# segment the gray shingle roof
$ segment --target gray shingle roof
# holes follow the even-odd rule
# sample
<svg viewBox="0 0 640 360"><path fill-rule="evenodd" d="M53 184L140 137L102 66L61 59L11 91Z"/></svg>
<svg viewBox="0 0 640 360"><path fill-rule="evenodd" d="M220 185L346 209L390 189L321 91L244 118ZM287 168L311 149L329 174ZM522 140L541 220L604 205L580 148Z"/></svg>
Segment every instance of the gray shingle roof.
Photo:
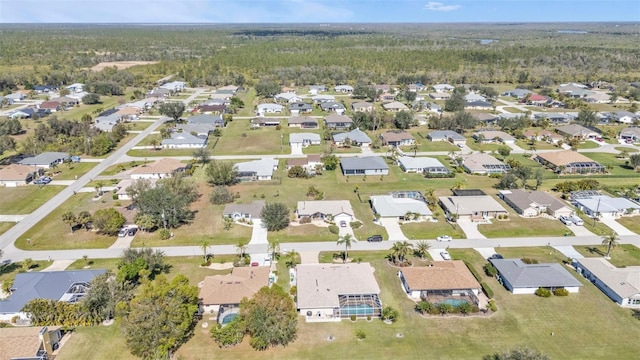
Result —
<svg viewBox="0 0 640 360"><path fill-rule="evenodd" d="M546 288L557 287L579 287L583 284L574 277L560 264L556 263L534 264L526 264L519 259L490 259L490 261L496 268L499 272L500 276L509 282L515 288L533 288L542 287Z"/></svg>
<svg viewBox="0 0 640 360"><path fill-rule="evenodd" d="M347 138L356 143L361 144L365 143L366 144L370 144L372 141L365 132L357 128L345 133L341 133L333 135L333 140L336 142L343 142Z"/></svg>
<svg viewBox="0 0 640 360"><path fill-rule="evenodd" d="M62 152L46 152L33 157L25 158L18 163L28 165L48 165L54 162L68 158L69 154Z"/></svg>
<svg viewBox="0 0 640 360"><path fill-rule="evenodd" d="M341 166L344 171L351 170L367 170L388 169L387 165L383 158L379 156L370 156L368 157L350 157L341 159Z"/></svg>

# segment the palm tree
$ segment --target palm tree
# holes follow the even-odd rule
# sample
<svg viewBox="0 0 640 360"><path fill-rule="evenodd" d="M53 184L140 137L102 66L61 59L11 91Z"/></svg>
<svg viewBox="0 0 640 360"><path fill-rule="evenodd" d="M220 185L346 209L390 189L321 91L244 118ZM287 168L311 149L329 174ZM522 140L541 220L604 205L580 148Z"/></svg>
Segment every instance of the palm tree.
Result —
<svg viewBox="0 0 640 360"><path fill-rule="evenodd" d="M205 263L208 261L208 257L209 257L207 253L208 248L210 245L210 244L207 240L203 240L201 243L200 247L203 251L204 255L204 261Z"/></svg>
<svg viewBox="0 0 640 360"><path fill-rule="evenodd" d="M612 231L611 234L603 236L603 239L602 244L607 246L607 252L605 256L606 260L610 258L610 254L613 248L614 248L619 245L618 244L617 240L619 239L617 233L614 231Z"/></svg>
<svg viewBox="0 0 640 360"><path fill-rule="evenodd" d="M352 242L356 241L351 234L346 234L338 239L337 244L337 245L341 245L344 244L345 246L345 254L343 260L345 264L348 258L348 249L351 248Z"/></svg>
<svg viewBox="0 0 640 360"><path fill-rule="evenodd" d="M73 225L75 225L76 221L76 217L73 212L69 211L68 211L62 214L62 221L66 224L70 226L70 232L73 233Z"/></svg>
<svg viewBox="0 0 640 360"><path fill-rule="evenodd" d="M411 145L410 150L414 152L414 157L418 156L417 155L417 152L420 148L420 143L419 142L415 142Z"/></svg>
<svg viewBox="0 0 640 360"><path fill-rule="evenodd" d="M401 265L404 264L406 256L408 255L409 251L414 246L406 240L404 241L394 243L392 250L391 248L394 257L397 258Z"/></svg>
<svg viewBox="0 0 640 360"><path fill-rule="evenodd" d="M299 257L299 253L294 250L291 250L288 254L287 256L286 265L289 268L293 268L299 263L298 261Z"/></svg>
<svg viewBox="0 0 640 360"><path fill-rule="evenodd" d="M242 259L245 257L245 253L248 247L248 241L245 239L240 239L237 244L236 247L241 259Z"/></svg>
<svg viewBox="0 0 640 360"><path fill-rule="evenodd" d="M430 244L425 240L421 240L417 242L415 249L416 254L423 260L424 260L429 248L430 248Z"/></svg>
<svg viewBox="0 0 640 360"><path fill-rule="evenodd" d="M274 261L275 261L276 254L280 251L280 244L278 239L273 240L273 239L268 241L268 251L272 253L271 260Z"/></svg>

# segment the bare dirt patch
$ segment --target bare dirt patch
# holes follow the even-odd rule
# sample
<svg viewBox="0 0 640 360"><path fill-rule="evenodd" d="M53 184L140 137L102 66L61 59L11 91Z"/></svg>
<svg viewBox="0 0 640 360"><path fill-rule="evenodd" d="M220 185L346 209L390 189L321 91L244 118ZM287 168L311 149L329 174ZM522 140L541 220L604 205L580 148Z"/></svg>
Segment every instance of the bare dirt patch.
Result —
<svg viewBox="0 0 640 360"><path fill-rule="evenodd" d="M157 61L117 61L115 62L102 62L92 67L91 70L97 72L102 70L106 68L115 66L119 70L126 69L134 66L141 65L148 65L158 63Z"/></svg>

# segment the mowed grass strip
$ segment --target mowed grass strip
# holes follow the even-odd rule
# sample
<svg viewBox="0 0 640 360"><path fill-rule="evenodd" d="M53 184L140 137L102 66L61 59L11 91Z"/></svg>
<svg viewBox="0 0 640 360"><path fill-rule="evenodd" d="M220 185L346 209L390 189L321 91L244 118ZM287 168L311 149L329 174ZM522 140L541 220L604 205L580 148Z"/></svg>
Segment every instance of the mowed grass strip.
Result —
<svg viewBox="0 0 640 360"><path fill-rule="evenodd" d="M64 186L46 185L43 186L30 184L31 185L22 186L13 188L9 187L0 187L0 210L0 214L7 215L29 214L34 211L56 195L58 193L64 189Z"/></svg>
<svg viewBox="0 0 640 360"><path fill-rule="evenodd" d="M640 248L630 244L622 244L614 248L613 248L610 255L612 257L608 261L612 264L617 267L636 266L640 266ZM574 246L575 249L581 254L586 257L604 257L607 251L607 247L603 245L599 245L597 246Z"/></svg>

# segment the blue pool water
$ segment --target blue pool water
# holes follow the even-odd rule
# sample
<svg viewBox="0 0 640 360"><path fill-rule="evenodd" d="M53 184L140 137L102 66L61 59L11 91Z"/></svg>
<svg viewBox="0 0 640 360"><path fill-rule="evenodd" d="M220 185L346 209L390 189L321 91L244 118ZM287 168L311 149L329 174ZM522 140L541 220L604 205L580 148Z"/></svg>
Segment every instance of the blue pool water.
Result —
<svg viewBox="0 0 640 360"><path fill-rule="evenodd" d="M341 314L344 315L348 316L353 315L361 316L374 315L374 311L373 307L367 304L361 304L357 305L348 305L341 308Z"/></svg>
<svg viewBox="0 0 640 360"><path fill-rule="evenodd" d="M468 301L460 299L454 299L448 298L450 299L445 299L442 303L450 304L450 305L454 306L458 306L464 303L467 303Z"/></svg>
<svg viewBox="0 0 640 360"><path fill-rule="evenodd" d="M229 323L239 315L238 313L233 313L231 314L225 315L223 319L222 320L222 325L225 325Z"/></svg>

